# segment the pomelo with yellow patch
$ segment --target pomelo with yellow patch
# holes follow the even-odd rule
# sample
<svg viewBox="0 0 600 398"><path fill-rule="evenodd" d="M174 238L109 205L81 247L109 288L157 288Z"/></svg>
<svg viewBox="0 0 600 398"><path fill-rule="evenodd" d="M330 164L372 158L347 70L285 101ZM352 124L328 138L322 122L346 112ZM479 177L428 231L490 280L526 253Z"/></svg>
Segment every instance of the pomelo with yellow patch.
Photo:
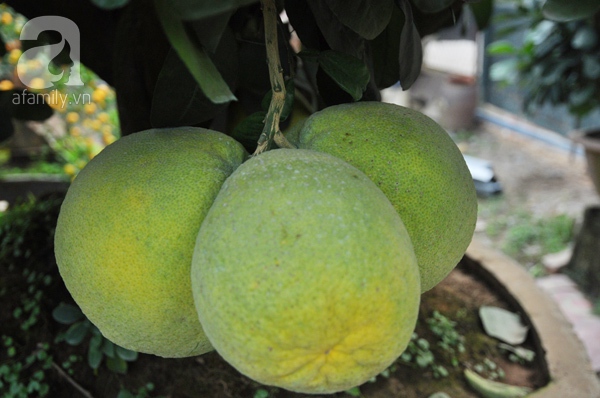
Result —
<svg viewBox="0 0 600 398"><path fill-rule="evenodd" d="M191 261L197 235L200 225L224 181L245 159L247 154L240 144L223 134L199 128L177 128L142 132L124 137L106 148L89 162L73 181L61 209L55 234L55 253L60 273L70 293L92 323L96 325L105 337L119 345L132 350L167 357L182 357L202 354L212 349L201 327L193 302L190 274Z"/></svg>
<svg viewBox="0 0 600 398"><path fill-rule="evenodd" d="M477 216L477 199L472 177L461 153L447 132L430 118L417 111L392 104L376 102L360 102L333 106L311 115L302 126L288 135L289 140L301 148L325 152L344 160L366 173L386 195L402 219L411 237L421 273L422 292L427 291L440 282L459 262L471 241Z"/></svg>
<svg viewBox="0 0 600 398"><path fill-rule="evenodd" d="M387 368L406 348L416 324L420 297L419 273L409 236L400 218L386 197L367 176L349 164L328 154L298 149L277 149L254 157L243 164L226 180L200 228L193 257L192 286L197 310L207 335L219 354L242 373L262 383L304 393L331 393L345 390L365 382Z"/></svg>

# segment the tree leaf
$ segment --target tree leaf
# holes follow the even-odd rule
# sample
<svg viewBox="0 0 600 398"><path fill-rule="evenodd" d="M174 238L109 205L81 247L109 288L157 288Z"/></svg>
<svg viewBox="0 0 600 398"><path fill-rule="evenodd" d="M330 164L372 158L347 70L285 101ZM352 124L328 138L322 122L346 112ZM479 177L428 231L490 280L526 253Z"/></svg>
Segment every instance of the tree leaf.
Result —
<svg viewBox="0 0 600 398"><path fill-rule="evenodd" d="M412 2L417 8L423 12L428 13L433 13L441 11L449 7L455 0L412 0Z"/></svg>
<svg viewBox="0 0 600 398"><path fill-rule="evenodd" d="M165 32L171 44L199 85L202 91L213 103L217 104L226 103L236 99L225 81L211 59L203 48L196 47L188 35L183 21L174 13L170 2L166 0L155 0L156 9Z"/></svg>
<svg viewBox="0 0 600 398"><path fill-rule="evenodd" d="M547 18L556 21L563 22L581 19L590 17L600 10L600 2L597 0L547 0L542 9L543 15Z"/></svg>
<svg viewBox="0 0 600 398"><path fill-rule="evenodd" d="M187 25L190 26L196 37L202 46L208 51L212 53L215 53L223 35L228 26L228 23L234 11L229 11L224 13L212 16L212 17L187 22Z"/></svg>
<svg viewBox="0 0 600 398"><path fill-rule="evenodd" d="M516 49L513 44L509 41L505 40L499 40L489 44L486 49L487 53L491 55L497 56L502 55L510 55L515 53Z"/></svg>
<svg viewBox="0 0 600 398"><path fill-rule="evenodd" d="M221 0L217 1L207 0L170 0L168 3L178 17L185 20L192 20L205 18L226 12L233 11L240 7L258 2L258 0Z"/></svg>
<svg viewBox="0 0 600 398"><path fill-rule="evenodd" d="M350 94L356 102L362 97L363 93L366 88L370 78L370 74L368 69L362 61L352 56L333 50L327 50L319 54L319 64L324 71L345 91Z"/></svg>
<svg viewBox="0 0 600 398"><path fill-rule="evenodd" d="M398 82L400 66L399 61L400 41L402 29L405 23L405 17L398 7L394 7L390 22L384 31L378 36L370 42L373 59L373 66L376 86L380 89L386 88Z"/></svg>
<svg viewBox="0 0 600 398"><path fill-rule="evenodd" d="M231 135L235 139L239 142L251 153L256 149L258 139L263 129L266 116L266 111L260 111L252 114L245 118L239 123L235 127Z"/></svg>
<svg viewBox="0 0 600 398"><path fill-rule="evenodd" d="M401 0L397 3L404 14L405 18L405 22L402 31L399 52L399 63L400 67L399 76L400 83L403 90L410 88L420 74L423 57L423 53L421 39L414 23L411 7L408 0Z"/></svg>
<svg viewBox="0 0 600 398"><path fill-rule="evenodd" d="M518 345L524 342L527 336L528 331L528 327L523 325L519 316L511 312L498 307L486 306L482 306L479 310L479 315L486 333L491 336L499 339L502 341L512 345Z"/></svg>
<svg viewBox="0 0 600 398"><path fill-rule="evenodd" d="M111 10L123 7L128 4L130 0L91 0L94 4L100 8L108 10Z"/></svg>
<svg viewBox="0 0 600 398"><path fill-rule="evenodd" d="M598 40L598 35L595 30L592 26L586 24L580 27L577 31L573 37L571 41L571 46L576 49L587 50L591 50L597 44Z"/></svg>
<svg viewBox="0 0 600 398"><path fill-rule="evenodd" d="M90 322L82 321L72 324L66 332L64 340L69 344L75 346L81 343L87 334L90 327Z"/></svg>
<svg viewBox="0 0 600 398"><path fill-rule="evenodd" d="M584 76L591 80L600 79L600 60L596 57L589 55L584 55L582 59L583 67L582 71Z"/></svg>
<svg viewBox="0 0 600 398"><path fill-rule="evenodd" d="M127 362L118 356L112 357L114 358L108 357L106 359L106 364L109 370L116 373L122 374L126 374L127 372L128 367Z"/></svg>
<svg viewBox="0 0 600 398"><path fill-rule="evenodd" d="M470 2L468 5L471 9L475 18L476 23L479 30L483 30L487 28L491 19L494 10L493 9L494 4L493 0L481 0L474 2Z"/></svg>
<svg viewBox="0 0 600 398"><path fill-rule="evenodd" d="M394 6L394 0L324 0L331 10L339 20L343 24L351 29L362 37L368 39L373 39L381 33L389 23Z"/></svg>
<svg viewBox="0 0 600 398"><path fill-rule="evenodd" d="M351 55L362 60L365 53L365 40L352 30L344 25L335 15L325 2L321 0L305 0L307 1L314 16L317 24L327 43L331 49Z"/></svg>
<svg viewBox="0 0 600 398"><path fill-rule="evenodd" d="M215 104L205 95L184 63L172 48L166 58L162 69L158 77L153 94L151 112L151 122L154 127L166 127L195 125L213 119L217 114L225 109L228 104ZM239 61L233 33L227 29L216 52L213 57L217 66L223 73L223 77L231 88L235 88L237 84Z"/></svg>
<svg viewBox="0 0 600 398"><path fill-rule="evenodd" d="M117 345L115 345L115 350L118 357L125 361L130 362L137 360L138 356L138 352L127 349Z"/></svg>
<svg viewBox="0 0 600 398"><path fill-rule="evenodd" d="M531 388L515 386L489 380L482 377L469 369L464 369L464 375L469 385L484 398L495 398L499 397L508 398L519 398L527 396L531 392Z"/></svg>
<svg viewBox="0 0 600 398"><path fill-rule="evenodd" d="M92 369L98 369L104 355L101 349L102 339L102 335L94 335L90 340L88 350L88 354L87 358L88 364Z"/></svg>
<svg viewBox="0 0 600 398"><path fill-rule="evenodd" d="M102 346L101 349L104 355L108 357L114 357L115 355L115 349L116 345L111 341L105 338L104 338L102 342Z"/></svg>
<svg viewBox="0 0 600 398"><path fill-rule="evenodd" d="M509 83L514 83L518 76L518 61L511 58L496 62L490 66L489 76L492 81L504 82Z"/></svg>
<svg viewBox="0 0 600 398"><path fill-rule="evenodd" d="M55 320L61 324L70 325L76 322L85 318L84 314L82 312L79 307L69 304L61 303L53 310L52 315Z"/></svg>

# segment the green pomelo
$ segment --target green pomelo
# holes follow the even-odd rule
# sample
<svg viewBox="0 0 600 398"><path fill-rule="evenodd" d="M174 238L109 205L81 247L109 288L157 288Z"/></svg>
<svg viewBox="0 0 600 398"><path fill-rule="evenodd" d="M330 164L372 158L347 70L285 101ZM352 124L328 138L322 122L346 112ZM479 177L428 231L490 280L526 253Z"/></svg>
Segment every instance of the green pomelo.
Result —
<svg viewBox="0 0 600 398"><path fill-rule="evenodd" d="M447 133L434 121L417 111L391 104L376 102L361 102L330 107L314 114L306 121L300 130L292 133L288 139L301 148L325 152L345 160L365 173L386 195L401 217L410 235L421 273L421 288L423 292L435 286L457 265L471 241L477 217L477 199L472 177L461 153Z"/></svg>
<svg viewBox="0 0 600 398"><path fill-rule="evenodd" d="M132 350L167 357L182 357L202 354L212 349L198 320L191 291L190 268L196 237L201 223L225 180L246 158L246 152L236 141L220 133L198 128L177 128L161 130L149 130L124 137L107 147L86 166L73 181L61 209L55 236L55 251L60 273L70 293L90 321L98 327L104 336L119 345Z"/></svg>
<svg viewBox="0 0 600 398"><path fill-rule="evenodd" d="M192 263L192 286L196 307L205 331L216 350L240 372L262 383L304 393L331 393L344 390L365 382L385 369L403 352L409 341L417 320L420 297L419 273L409 236L400 218L386 197L367 176L349 164L328 154L305 150L279 149L254 157L239 167L225 182L199 231Z"/></svg>

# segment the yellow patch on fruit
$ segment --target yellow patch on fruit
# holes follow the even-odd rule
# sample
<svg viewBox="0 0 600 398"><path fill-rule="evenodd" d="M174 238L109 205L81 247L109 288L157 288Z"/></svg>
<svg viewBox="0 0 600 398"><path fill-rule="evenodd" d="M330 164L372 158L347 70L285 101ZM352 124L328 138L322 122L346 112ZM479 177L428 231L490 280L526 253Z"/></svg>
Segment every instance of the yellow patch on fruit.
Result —
<svg viewBox="0 0 600 398"><path fill-rule="evenodd" d="M198 230L222 183L247 156L242 146L224 134L198 128L177 128L161 130L151 130L126 136L107 147L81 170L71 185L61 209L55 233L55 253L60 273L71 295L92 323L98 327L104 336L119 345L132 350L167 357L180 357L198 355L213 350L199 323L193 302L190 274L191 261Z"/></svg>
<svg viewBox="0 0 600 398"><path fill-rule="evenodd" d="M197 239L192 264L192 285L196 307L205 331L218 353L242 373L262 383L306 393L331 393L345 390L365 382L387 368L406 348L416 324L420 297L419 273L410 239L402 221L386 197L366 175L346 162L327 154L307 150L277 149L254 157L243 164L226 180L201 226Z"/></svg>

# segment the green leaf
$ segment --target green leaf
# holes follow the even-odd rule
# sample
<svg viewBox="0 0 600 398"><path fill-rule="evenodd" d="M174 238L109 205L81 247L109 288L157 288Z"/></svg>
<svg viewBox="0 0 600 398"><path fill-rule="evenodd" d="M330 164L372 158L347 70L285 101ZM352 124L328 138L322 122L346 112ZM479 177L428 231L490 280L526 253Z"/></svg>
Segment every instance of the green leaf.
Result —
<svg viewBox="0 0 600 398"><path fill-rule="evenodd" d="M489 44L486 49L488 54L496 56L503 55L508 55L516 53L516 49L512 43L506 40L499 40Z"/></svg>
<svg viewBox="0 0 600 398"><path fill-rule="evenodd" d="M52 314L53 318L58 322L62 324L69 325L74 323L85 318L84 314L81 311L78 307L70 304L61 303L53 310Z"/></svg>
<svg viewBox="0 0 600 398"><path fill-rule="evenodd" d="M226 103L237 99L232 92L211 59L203 48L196 47L188 35L186 28L182 20L174 13L170 2L166 0L155 0L156 9L165 32L171 44L196 80L204 94L215 104Z"/></svg>
<svg viewBox="0 0 600 398"><path fill-rule="evenodd" d="M487 28L490 22L493 12L494 0L478 0L480 1L470 2L468 5L471 9L475 18L476 23L479 30L483 30Z"/></svg>
<svg viewBox="0 0 600 398"><path fill-rule="evenodd" d="M494 81L513 83L516 79L518 75L518 61L515 59L507 59L495 63L491 65L489 75L491 80Z"/></svg>
<svg viewBox="0 0 600 398"><path fill-rule="evenodd" d="M373 56L373 69L375 78L375 82L378 88L383 89L395 84L399 81L399 69L400 71L399 57L401 32L405 22L405 17L398 7L394 7L390 22L384 31L370 43Z"/></svg>
<svg viewBox="0 0 600 398"><path fill-rule="evenodd" d="M362 61L350 55L332 50L327 50L319 54L319 64L322 69L326 73L345 91L350 94L356 102L361 98L370 78L370 74L368 69Z"/></svg>
<svg viewBox="0 0 600 398"><path fill-rule="evenodd" d="M449 7L455 0L413 0L413 4L420 10L425 13L433 13L441 11Z"/></svg>
<svg viewBox="0 0 600 398"><path fill-rule="evenodd" d="M137 360L138 356L138 352L127 349L117 345L115 345L116 351L117 356L125 361L130 362Z"/></svg>
<svg viewBox="0 0 600 398"><path fill-rule="evenodd" d="M120 390L117 396L117 398L137 398L132 393L125 389L121 389L123 390Z"/></svg>
<svg viewBox="0 0 600 398"><path fill-rule="evenodd" d="M221 0L217 1L205 0L168 0L169 5L180 19L192 20L205 18L226 12L234 11L240 7L258 2L258 0Z"/></svg>
<svg viewBox="0 0 600 398"><path fill-rule="evenodd" d="M577 31L571 40L571 44L573 48L577 49L586 50L590 50L595 47L598 41L598 35L592 26L588 25L582 25Z"/></svg>
<svg viewBox="0 0 600 398"><path fill-rule="evenodd" d="M588 55L584 55L582 59L583 65L583 72L584 76L591 80L600 79L600 59L596 56Z"/></svg>
<svg viewBox="0 0 600 398"><path fill-rule="evenodd" d="M353 397L360 397L362 394L359 387L353 387L353 388L346 390L345 393Z"/></svg>
<svg viewBox="0 0 600 398"><path fill-rule="evenodd" d="M106 358L106 364L109 370L116 373L122 374L126 374L127 372L128 366L126 361L125 361L121 358L117 356L113 358L110 357Z"/></svg>
<svg viewBox="0 0 600 398"><path fill-rule="evenodd" d="M570 105L574 107L578 107L583 105L592 99L592 98L596 92L596 87L593 85L589 85L579 89L573 89L569 94L569 99Z"/></svg>
<svg viewBox="0 0 600 398"><path fill-rule="evenodd" d="M399 53L399 61L400 69L399 73L400 83L403 90L409 89L416 80L420 73L423 59L423 53L421 39L415 25L410 4L407 0L400 0L399 5L405 16L405 23L402 30Z"/></svg>
<svg viewBox="0 0 600 398"><path fill-rule="evenodd" d="M360 58L364 57L365 51L365 42L363 38L351 29L344 25L337 17L329 7L327 3L322 0L296 0L299 1L306 1L310 8L318 26L329 47L333 50L341 52Z"/></svg>
<svg viewBox="0 0 600 398"><path fill-rule="evenodd" d="M597 0L547 0L545 4L543 5L542 10L544 16L549 19L561 22L576 20L590 17L600 10L600 2Z"/></svg>
<svg viewBox="0 0 600 398"><path fill-rule="evenodd" d="M90 339L90 343L88 349L88 354L87 358L88 364L92 369L98 369L104 355L101 349L102 339L102 335L95 335Z"/></svg>
<svg viewBox="0 0 600 398"><path fill-rule="evenodd" d="M110 10L111 10L123 7L128 4L130 0L91 0L95 5L103 9Z"/></svg>
<svg viewBox="0 0 600 398"><path fill-rule="evenodd" d="M489 380L482 377L469 369L464 369L464 375L469 385L484 398L495 398L499 397L508 398L519 398L527 396L531 392L531 388L510 385Z"/></svg>
<svg viewBox="0 0 600 398"><path fill-rule="evenodd" d="M182 60L172 48L166 58L154 88L151 111L151 123L155 127L189 126L204 122L214 118L217 114L225 109L228 104L214 104L204 94ZM237 83L239 60L236 48L234 34L227 29L216 52L213 57L217 66L222 72L225 79L231 88L235 88Z"/></svg>
<svg viewBox="0 0 600 398"><path fill-rule="evenodd" d="M109 340L105 338L104 338L102 342L102 347L101 347L103 354L104 354L109 357L114 357L115 355L115 344L113 343Z"/></svg>
<svg viewBox="0 0 600 398"><path fill-rule="evenodd" d="M248 116L235 126L231 136L243 145L249 152L253 152L257 145L257 142L264 126L264 122L267 113L264 111L259 111Z"/></svg>
<svg viewBox="0 0 600 398"><path fill-rule="evenodd" d="M351 29L362 37L368 39L373 39L381 33L389 23L394 6L394 0L325 0L330 9L343 24Z"/></svg>
<svg viewBox="0 0 600 398"><path fill-rule="evenodd" d="M90 329L90 323L86 321L81 321L70 326L65 335L65 341L69 344L74 346L80 344L83 340L87 334Z"/></svg>
<svg viewBox="0 0 600 398"><path fill-rule="evenodd" d="M191 28L201 45L208 51L212 53L216 52L217 47L222 37L228 26L228 23L233 13L232 11L222 13L205 19L191 21L187 23Z"/></svg>

